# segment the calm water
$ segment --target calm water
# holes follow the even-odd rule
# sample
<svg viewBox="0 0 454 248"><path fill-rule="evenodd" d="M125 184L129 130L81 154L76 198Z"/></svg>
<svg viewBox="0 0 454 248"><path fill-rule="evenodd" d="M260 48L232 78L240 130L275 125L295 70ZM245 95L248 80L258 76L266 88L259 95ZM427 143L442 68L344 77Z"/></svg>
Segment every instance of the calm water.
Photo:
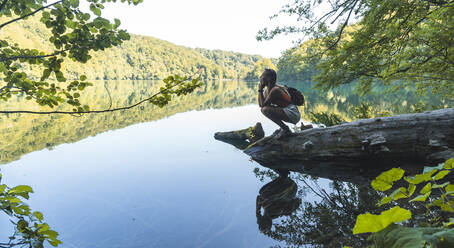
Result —
<svg viewBox="0 0 454 248"><path fill-rule="evenodd" d="M242 129L261 121L268 135L278 127L262 116L256 103L255 87L242 82L207 82L206 87L190 96L176 100L164 109L146 106L129 111L110 115L85 116L80 118L55 116L48 117L12 116L0 117L0 157L3 182L10 186L26 184L32 186L35 192L28 202L32 209L44 212L45 219L60 235L64 247L283 247L287 246L302 247L316 244L331 247L362 245L363 240L350 234L358 212L373 211L378 198L370 190L351 184L313 178L309 175L292 173L289 180L276 180L266 186L276 175L254 162L237 148L213 139L214 132ZM304 88L308 104L304 112L327 110L345 115L350 107L366 99L345 90L323 94ZM114 99L121 99L113 104L118 106L137 101L155 89L151 82L110 82ZM383 108L392 105L407 106L414 97L409 93L402 99L387 100L377 96L368 100ZM86 98L97 108L109 105L99 86ZM4 241L14 232L5 214L0 214L0 241Z"/></svg>
<svg viewBox="0 0 454 248"><path fill-rule="evenodd" d="M266 247L279 243L259 232L255 211L258 191L265 183L258 180L253 171L257 164L249 161L247 156L232 146L212 139L215 131L240 129L260 121L265 124L265 129L269 132L275 127L260 115L257 105L217 110L191 111L157 121L130 126L120 130L106 132L71 144L60 145L51 150L44 150L25 155L19 160L2 167L4 182L9 185L26 184L32 186L35 192L29 202L34 209L42 210L48 223L60 233L63 247ZM5 237L12 232L6 219L1 225L1 236Z"/></svg>

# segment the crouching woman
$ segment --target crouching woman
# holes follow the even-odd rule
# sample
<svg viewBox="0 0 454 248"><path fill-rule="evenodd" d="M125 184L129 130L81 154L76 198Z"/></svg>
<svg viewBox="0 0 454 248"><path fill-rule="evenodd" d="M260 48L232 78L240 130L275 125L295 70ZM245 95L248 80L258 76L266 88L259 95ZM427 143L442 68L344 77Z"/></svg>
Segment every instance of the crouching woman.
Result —
<svg viewBox="0 0 454 248"><path fill-rule="evenodd" d="M260 78L258 94L258 102L262 113L268 118L279 126L280 130L278 131L277 138L288 136L291 132L288 126L284 122L296 124L300 119L300 113L296 105L292 103L291 96L285 87L277 84L277 73L272 69L265 69Z"/></svg>

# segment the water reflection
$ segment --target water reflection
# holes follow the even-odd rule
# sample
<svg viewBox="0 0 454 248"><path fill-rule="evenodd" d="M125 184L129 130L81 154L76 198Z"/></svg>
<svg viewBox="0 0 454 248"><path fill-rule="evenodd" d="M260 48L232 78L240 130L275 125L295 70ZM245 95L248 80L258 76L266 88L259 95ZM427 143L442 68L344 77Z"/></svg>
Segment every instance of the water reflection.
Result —
<svg viewBox="0 0 454 248"><path fill-rule="evenodd" d="M6 163L19 159L22 155L45 148L56 148L52 151L42 151L25 156L20 160L4 166L4 175L10 185L28 184L36 190L30 205L45 212L46 219L62 234L65 244L73 244L77 247L145 247L152 243L159 247L205 246L222 247L267 247L274 242L267 237L282 241L289 246L303 246L309 244L326 247L337 247L341 244L355 247L364 242L362 238L350 234L356 213L374 210L377 196L367 188L361 188L371 177L372 173L364 171L319 168L315 167L283 178L270 171L262 175L273 182L263 186L250 174L250 163L245 155L235 149L229 149L221 143L213 141L212 135L215 131L240 129L260 121L269 126L255 106L211 111L191 112L170 117L177 113L195 110L241 106L256 102L255 84L232 81L210 81L199 91L192 95L177 99L170 105L162 109L148 105L130 111L81 117L13 115L0 117L0 162ZM328 94L312 91L309 86L302 86L309 103L304 109L306 113L326 108L348 114L350 104L363 101L364 97L347 91ZM116 106L142 99L157 88L154 82L139 82L119 81L109 83ZM108 106L108 99L102 87L83 97L89 102L99 107ZM405 95L401 99L376 98L377 106L388 107L406 100ZM130 125L158 119L162 120L124 128ZM14 107L21 107L20 103L6 103ZM57 147L58 144L77 142L84 141ZM314 176L344 181L332 181ZM112 133L105 131L123 128ZM266 127L267 132L272 132L272 127Z"/></svg>
<svg viewBox="0 0 454 248"><path fill-rule="evenodd" d="M297 210L301 203L301 199L296 197L298 188L295 182L288 177L288 172L280 174L277 178L263 186L260 190L256 200L256 209L257 223L260 231L267 235L272 235L272 221L278 217L291 215L296 210Z"/></svg>
<svg viewBox="0 0 454 248"><path fill-rule="evenodd" d="M60 144L75 142L91 136L107 131L121 128L138 123L161 119L175 114L192 110L217 109L229 107L242 106L248 104L256 104L256 82L232 81L206 81L204 86L190 95L172 99L171 104L162 108L147 104L130 110L111 113L85 115L81 117L53 115L47 116L42 116L14 114L0 116L0 163L7 163L18 159L24 154L45 148L50 149ZM309 121L311 112L330 112L338 114L347 121L353 118L352 108L362 103L371 104L373 114L383 114L387 111L393 114L415 110L415 106L435 106L439 107L453 106L453 99L441 99L429 96L419 97L412 90L404 89L394 94L383 94L384 89L375 88L373 94L362 96L354 93L354 86L343 86L328 92L323 92L313 89L311 84L295 85L297 84L289 84L300 89L306 97L306 105L300 108L302 119ZM82 104L88 104L94 109L103 109L110 105L109 97L105 87L107 87L113 100L112 107L118 107L128 105L146 98L158 91L162 81L100 81L86 91L81 98ZM30 109L39 110L19 97L0 104L0 108L7 110Z"/></svg>
<svg viewBox="0 0 454 248"><path fill-rule="evenodd" d="M358 215L365 213L379 214L393 206L387 205L379 206L378 203L385 194L372 189L369 184L363 184L353 183L348 181L369 181L368 177L361 180L357 179L351 179L347 181L329 180L316 177L309 173L291 172L289 177L282 176L282 171L277 171L264 168L256 168L255 175L262 181L271 179L271 182L262 187L257 198L257 207L256 211L259 230L266 235L286 244L278 247L364 247L368 246L367 235L353 235L352 231ZM411 210L412 218L403 224L408 227L427 226L427 225L438 226L452 218L454 214L443 211L439 208L426 208L424 204L411 203L406 199L401 199L395 203L405 209ZM453 178L448 178L438 183L452 182ZM432 197L435 199L440 196L435 193L429 197L428 202ZM396 185L397 189L403 185ZM419 187L416 191L422 190Z"/></svg>

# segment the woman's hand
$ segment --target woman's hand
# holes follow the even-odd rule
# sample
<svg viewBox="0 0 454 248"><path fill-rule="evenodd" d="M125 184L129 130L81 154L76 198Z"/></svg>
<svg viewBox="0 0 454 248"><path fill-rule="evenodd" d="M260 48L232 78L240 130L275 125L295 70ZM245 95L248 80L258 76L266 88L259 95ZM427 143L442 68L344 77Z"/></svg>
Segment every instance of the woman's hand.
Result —
<svg viewBox="0 0 454 248"><path fill-rule="evenodd" d="M266 83L265 83L263 75L260 77L259 89L262 90L263 90L263 89L266 85Z"/></svg>

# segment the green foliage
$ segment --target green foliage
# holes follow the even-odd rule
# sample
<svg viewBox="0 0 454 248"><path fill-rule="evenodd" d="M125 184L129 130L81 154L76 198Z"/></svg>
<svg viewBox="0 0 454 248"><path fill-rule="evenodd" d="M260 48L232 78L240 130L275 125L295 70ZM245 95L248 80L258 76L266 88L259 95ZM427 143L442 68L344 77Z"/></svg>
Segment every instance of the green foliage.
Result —
<svg viewBox="0 0 454 248"><path fill-rule="evenodd" d="M393 185L407 183L408 187L400 187L396 189L389 195L384 197L380 200L379 205L387 204L402 199L410 199L408 203L417 202L425 203L426 215L434 208L441 209L443 212L454 213L454 185L449 182L439 183L451 172L454 159L450 159L436 167L426 167L423 173L413 177L407 176L403 178L404 172L402 169L394 168L379 175L376 179L372 181L372 187L378 191L386 191L391 189ZM356 224L353 230L354 234L367 232L378 233L371 238L374 240L383 240L375 243L389 242L390 245L404 244L408 245L412 242L410 236L401 236L403 231L408 235L416 235L419 237L413 240L421 246L404 246L407 247L426 247L425 244L430 244L436 247L448 247L442 237L447 237L444 235L450 235L450 238L454 238L454 233L452 229L448 230L440 228L428 235L424 234L423 229L416 229L412 230L399 227L389 227L393 231L387 230L379 232L393 223L400 222L411 218L411 212L397 206L389 210L377 216L366 213L358 216ZM453 219L451 218L449 222L443 222L438 218L428 220L427 225L450 227ZM419 187L419 195L410 198ZM395 218L395 215L390 213L395 213L402 218ZM449 244L453 243L454 239L451 239ZM434 197L428 198L432 193ZM405 247L403 246L394 246L397 247Z"/></svg>
<svg viewBox="0 0 454 248"><path fill-rule="evenodd" d="M372 106L370 103L365 103L363 102L353 108L353 114L355 119L366 119L371 118L374 116L372 112L373 107Z"/></svg>
<svg viewBox="0 0 454 248"><path fill-rule="evenodd" d="M378 232L384 229L393 223L397 223L411 218L411 213L409 210L403 209L397 206L389 210L384 211L379 215L374 215L369 213L358 215L356 223L353 229L353 234L358 234L363 233L374 232L372 233Z"/></svg>
<svg viewBox="0 0 454 248"><path fill-rule="evenodd" d="M436 248L443 248L454 247L454 230L452 229L424 227L418 227L414 228L401 226L401 225L392 224L384 230L373 234L367 239L373 243L368 247L373 248L387 247L390 248L427 248L431 247Z"/></svg>
<svg viewBox="0 0 454 248"><path fill-rule="evenodd" d="M85 63L91 58L90 51L102 51L113 46L117 46L131 37L123 30L118 29L119 22L112 23L101 16L102 3L118 1L114 0L90 0L90 9L97 17L92 19L90 14L82 12L79 8L79 1L71 0L62 0L46 5L46 1L36 0L21 0L17 1L5 1L0 10L0 16L4 22L0 25L0 29L17 22L26 22L28 17L41 13L40 21L49 31L47 39L52 45L48 51L31 48L26 48L15 41L0 40L0 70L4 83L0 88L0 100L8 101L13 95L19 93L25 95L27 100L34 100L41 106L55 107L62 103L66 103L75 107L75 111L88 108L88 106L81 107L79 99L81 91L91 84L85 81L83 76L69 83L63 72L63 62L67 59L80 63ZM41 72L39 78L21 70L26 65L39 68ZM138 4L143 0L120 0L129 4ZM54 76L58 83L49 82L50 76Z"/></svg>
<svg viewBox="0 0 454 248"><path fill-rule="evenodd" d="M11 218L11 222L15 225L15 231L13 235L9 237L10 242L5 244L0 243L0 247L11 247L18 246L34 248L42 248L45 241L50 242L48 243L55 247L62 243L58 238L58 233L50 228L50 227L47 223L43 222L44 218L42 213L35 211L34 213L27 204L23 202L23 199L29 199L29 194L33 192L32 187L25 185L21 185L11 188L4 184L1 184L2 175L0 173L0 210L6 214Z"/></svg>
<svg viewBox="0 0 454 248"><path fill-rule="evenodd" d="M394 182L399 180L403 177L404 173L404 170L398 168L394 168L390 170L382 173L371 182L372 188L378 191L385 191L391 188L392 188Z"/></svg>
<svg viewBox="0 0 454 248"><path fill-rule="evenodd" d="M63 143L71 143L110 130L119 129L133 124L161 119L178 113L193 110L201 110L209 108L222 108L240 106L257 102L255 88L248 87L247 82L210 80L211 81L203 81L203 86L197 89L191 94L177 97L173 96L169 104L162 108L152 104L145 104L125 111L97 114L87 114L83 116L60 115L40 116L17 114L0 115L0 135L2 139L0 146L0 163L6 163L17 159L24 154L34 151L53 147ZM89 102L93 109L106 109L110 106L114 108L132 104L148 98L160 90L165 84L162 80L142 81L126 81L98 81L80 97L82 102ZM29 107L27 103L21 100L19 95L16 99L0 104L1 109L25 109ZM58 106L57 110L68 110L63 106ZM185 81L184 84L191 84L193 81ZM48 108L37 109L45 112ZM176 85L174 89L179 89Z"/></svg>
<svg viewBox="0 0 454 248"><path fill-rule="evenodd" d="M297 0L285 6L272 18L277 18L281 15L289 15L295 17L297 21L294 25L261 30L256 39L271 39L280 34L290 34L301 33L304 37L314 38L307 43L302 43L298 48L305 54L301 56L295 56L297 61L315 61L320 72L314 79L320 89L331 89L339 85L357 82L361 92L368 92L376 82L396 90L409 85L414 85L420 94L430 92L448 98L454 98L454 32L452 28L454 24L454 2L450 1L357 0L335 1L323 1ZM293 71L296 76L302 70L297 69ZM291 63L295 65L290 68L297 68L299 63Z"/></svg>
<svg viewBox="0 0 454 248"><path fill-rule="evenodd" d="M279 72L279 79L285 81L290 81L297 82L300 84L305 84L312 83L312 79L320 72L316 67L317 61L311 60L305 57L307 48L310 42L306 42L297 47L291 48L285 51L279 59L276 66Z"/></svg>
<svg viewBox="0 0 454 248"><path fill-rule="evenodd" d="M323 124L327 126L331 126L338 125L345 121L341 116L334 113L329 113L321 112L317 113L313 112L309 112L310 119L312 123L319 123Z"/></svg>
<svg viewBox="0 0 454 248"><path fill-rule="evenodd" d="M275 66L271 60L272 59L264 58L266 59L258 60L255 64L253 70L249 72L248 73L245 78L247 80L254 81L258 80L260 76L263 72L266 69L270 69L277 70L276 66Z"/></svg>

